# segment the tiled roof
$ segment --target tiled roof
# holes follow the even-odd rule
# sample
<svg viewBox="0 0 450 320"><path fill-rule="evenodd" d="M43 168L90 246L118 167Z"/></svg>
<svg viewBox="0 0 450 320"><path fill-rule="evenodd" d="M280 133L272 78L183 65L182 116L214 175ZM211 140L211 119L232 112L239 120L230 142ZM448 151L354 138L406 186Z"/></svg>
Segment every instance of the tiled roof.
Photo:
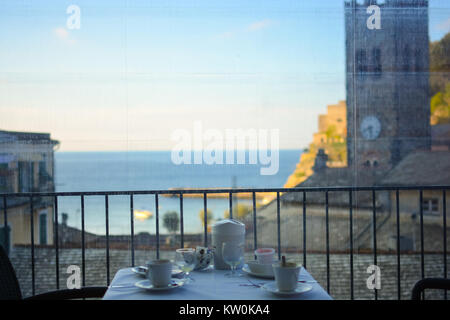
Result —
<svg viewBox="0 0 450 320"><path fill-rule="evenodd" d="M416 151L406 156L396 167L391 170L381 182L381 185L397 185L401 186L420 185L446 185L450 184L450 151Z"/></svg>
<svg viewBox="0 0 450 320"><path fill-rule="evenodd" d="M355 183L355 179L352 171L348 168L324 168L310 176L307 180L296 186L297 187L320 187L343 186L353 186ZM348 207L349 201L349 197L348 192L329 192L329 204L336 206L344 206ZM372 196L370 192L357 192L354 196L354 203L358 203L358 207L363 208L372 208ZM312 204L325 204L325 192L307 192L307 203ZM286 193L282 195L282 201L302 203L303 199L303 192L293 192L291 193ZM363 180L360 176L359 179Z"/></svg>

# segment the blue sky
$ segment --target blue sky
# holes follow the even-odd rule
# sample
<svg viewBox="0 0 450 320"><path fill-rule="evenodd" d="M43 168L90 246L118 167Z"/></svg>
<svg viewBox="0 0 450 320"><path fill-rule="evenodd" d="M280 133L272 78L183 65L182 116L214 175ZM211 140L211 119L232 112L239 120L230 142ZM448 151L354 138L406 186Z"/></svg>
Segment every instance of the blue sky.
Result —
<svg viewBox="0 0 450 320"><path fill-rule="evenodd" d="M308 144L317 126L317 115L326 111L326 106L345 99L345 74L343 0L304 1L34 1L0 1L0 129L49 132L62 142L60 150L153 150L170 149L174 142L169 139L175 129L192 129L193 122L199 120L208 128L221 130L243 128L280 129L280 147L285 148L303 148ZM450 30L450 2L445 0L430 1L430 39L437 40ZM81 8L81 29L72 31L66 28L67 8L72 3Z"/></svg>

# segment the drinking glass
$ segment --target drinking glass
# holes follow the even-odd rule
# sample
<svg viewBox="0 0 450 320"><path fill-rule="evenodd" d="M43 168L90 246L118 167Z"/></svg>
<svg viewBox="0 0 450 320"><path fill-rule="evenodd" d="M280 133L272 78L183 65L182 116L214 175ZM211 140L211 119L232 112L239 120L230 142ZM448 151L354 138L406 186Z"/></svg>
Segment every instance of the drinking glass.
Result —
<svg viewBox="0 0 450 320"><path fill-rule="evenodd" d="M196 260L196 253L195 249L191 248L184 248L176 250L175 263L185 274L185 277L188 282L194 281L193 280L190 276L190 271L191 271L195 268Z"/></svg>
<svg viewBox="0 0 450 320"><path fill-rule="evenodd" d="M231 273L224 274L225 276L232 277L239 277L243 275L236 272L237 266L241 264L243 260L244 256L244 244L236 242L224 242L222 245L222 257L225 263L231 266Z"/></svg>

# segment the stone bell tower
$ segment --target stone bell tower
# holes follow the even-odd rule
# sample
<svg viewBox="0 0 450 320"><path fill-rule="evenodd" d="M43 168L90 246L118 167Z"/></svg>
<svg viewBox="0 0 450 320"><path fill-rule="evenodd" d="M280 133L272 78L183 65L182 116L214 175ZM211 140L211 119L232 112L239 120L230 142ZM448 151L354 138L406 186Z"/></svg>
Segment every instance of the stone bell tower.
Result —
<svg viewBox="0 0 450 320"><path fill-rule="evenodd" d="M428 149L430 145L430 130L429 63L428 9L428 0L362 0L345 1L346 61L347 130L348 166L355 172L371 171L370 176L375 178L386 173L411 151L418 149ZM371 14L367 9L371 4L379 7L380 28L369 28L367 21Z"/></svg>

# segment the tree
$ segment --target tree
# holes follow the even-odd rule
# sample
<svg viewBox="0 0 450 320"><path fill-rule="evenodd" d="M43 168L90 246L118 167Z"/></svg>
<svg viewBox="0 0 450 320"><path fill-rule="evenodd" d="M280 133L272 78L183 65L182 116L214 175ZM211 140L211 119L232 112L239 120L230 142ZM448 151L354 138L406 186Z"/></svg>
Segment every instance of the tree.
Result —
<svg viewBox="0 0 450 320"><path fill-rule="evenodd" d="M432 96L433 96L440 91L444 91L447 83L450 81L449 71L450 73L450 33L447 33L440 41L430 42L429 48L430 56L429 54L430 84L430 92Z"/></svg>
<svg viewBox="0 0 450 320"><path fill-rule="evenodd" d="M431 119L431 125L449 123L450 121L450 84L449 82L443 92L439 92L434 95L431 100L431 107L430 111Z"/></svg>
<svg viewBox="0 0 450 320"><path fill-rule="evenodd" d="M238 219L241 220L243 219L252 212L252 207L247 205L241 204L237 204L237 206L233 206L233 217ZM228 208L224 213L224 217L227 218L229 218L230 214Z"/></svg>
<svg viewBox="0 0 450 320"><path fill-rule="evenodd" d="M163 217L163 225L168 231L172 233L176 233L178 231L179 227L179 220L178 213L175 211L169 211L165 213Z"/></svg>
<svg viewBox="0 0 450 320"><path fill-rule="evenodd" d="M450 33L447 33L441 40L430 43L430 72L450 72Z"/></svg>
<svg viewBox="0 0 450 320"><path fill-rule="evenodd" d="M211 226L212 220L214 219L213 212L209 209L207 209L207 222L208 226ZM205 225L204 216L204 209L203 209L201 210L200 210L198 215L200 220L201 220L203 226Z"/></svg>

